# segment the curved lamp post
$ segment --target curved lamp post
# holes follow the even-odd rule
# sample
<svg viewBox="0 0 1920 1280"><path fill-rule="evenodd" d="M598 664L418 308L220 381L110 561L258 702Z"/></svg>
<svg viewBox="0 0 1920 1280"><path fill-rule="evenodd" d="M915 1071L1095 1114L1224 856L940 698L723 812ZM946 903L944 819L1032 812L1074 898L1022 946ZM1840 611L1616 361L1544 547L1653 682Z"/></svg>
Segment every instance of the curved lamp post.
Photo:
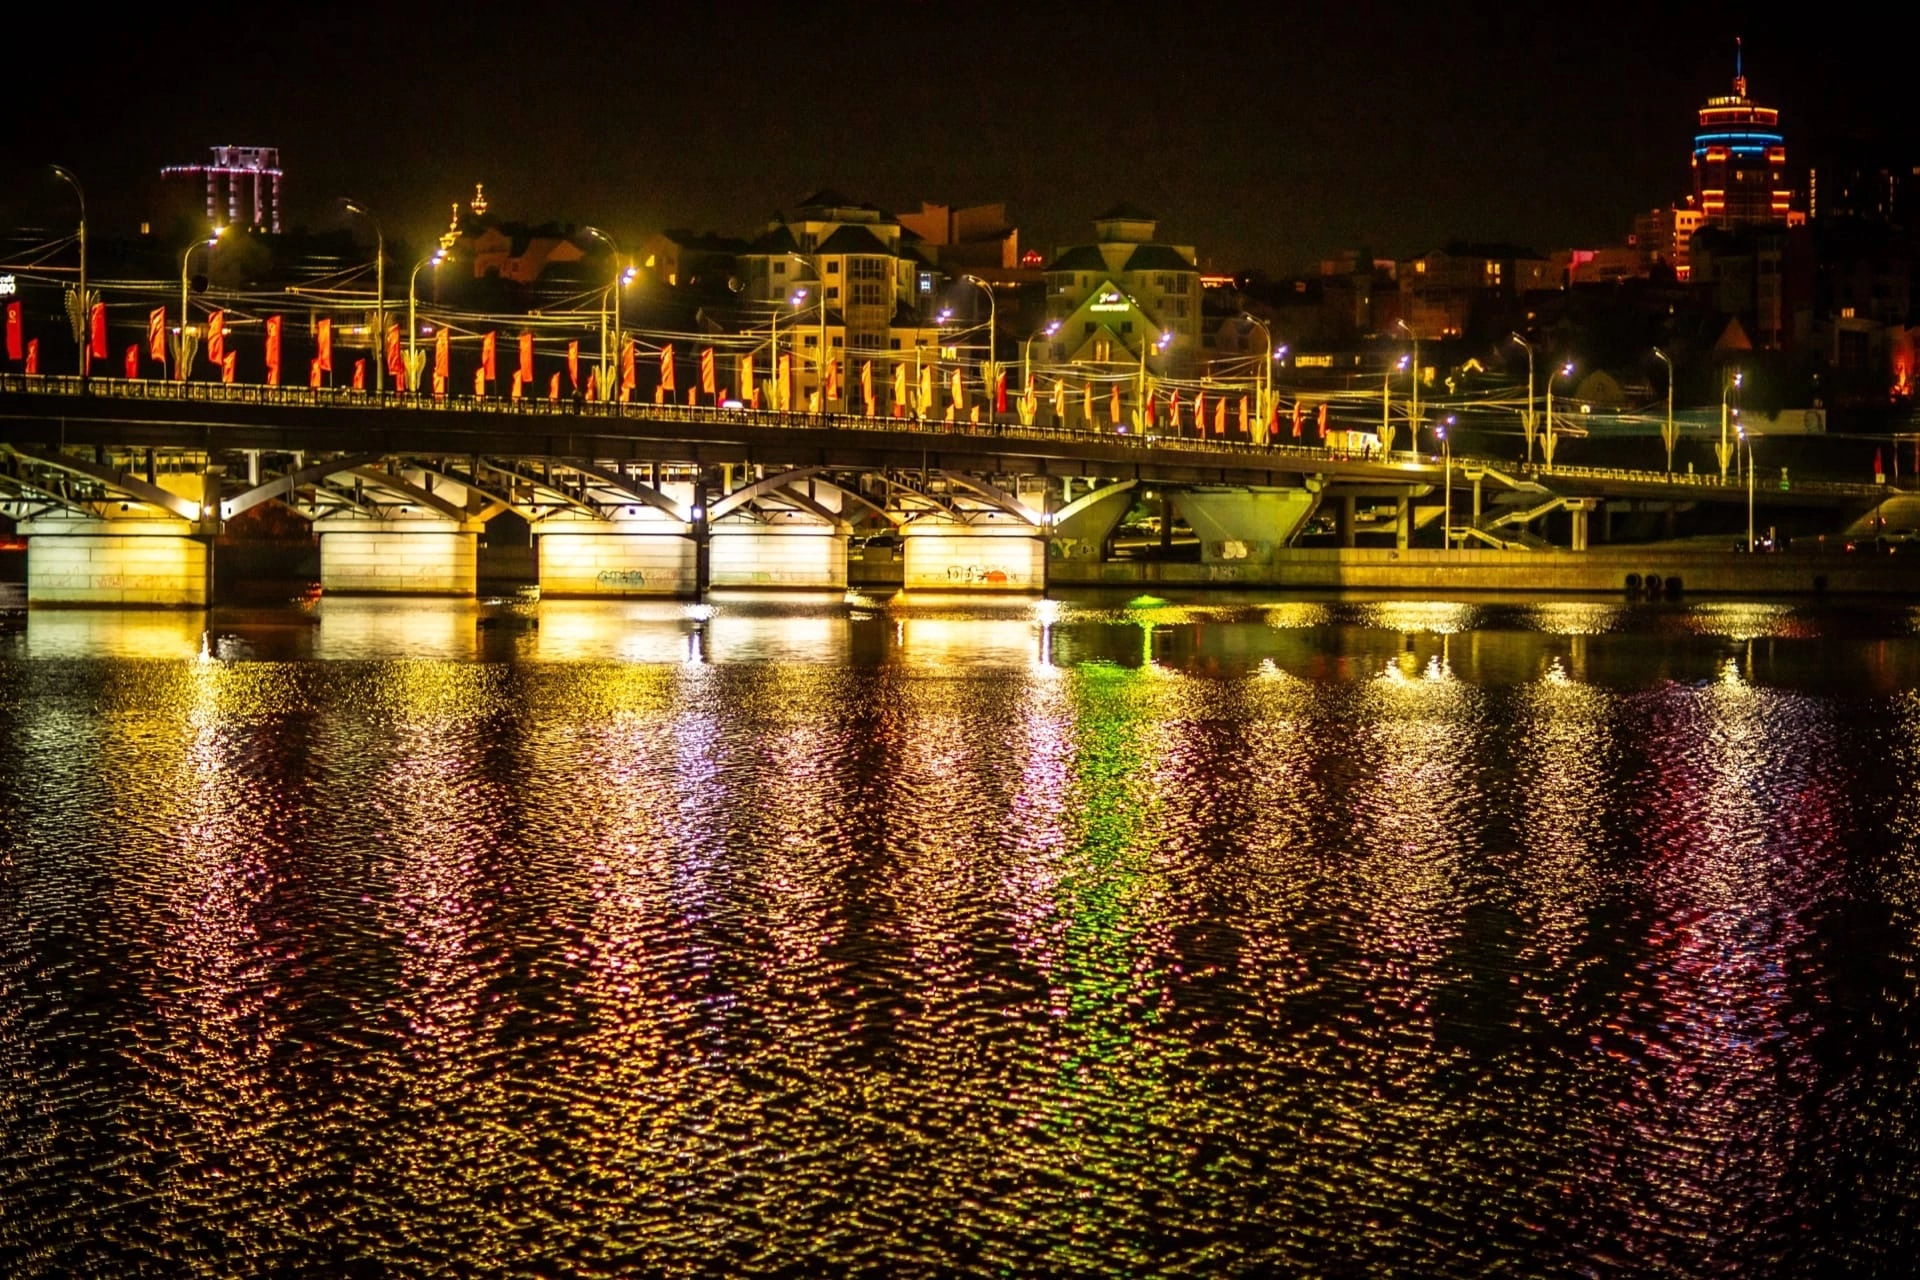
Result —
<svg viewBox="0 0 1920 1280"><path fill-rule="evenodd" d="M416 263L409 277L408 300L408 366L407 371L408 391L415 389L418 366L417 340L418 330L416 311L417 303L417 277L422 269L429 266L436 268L448 259L448 251L442 248Z"/></svg>
<svg viewBox="0 0 1920 1280"><path fill-rule="evenodd" d="M376 235L376 309L374 338L372 344L376 394L384 391L385 361L382 357L385 327L384 322L384 238L379 220L365 206L350 198L345 201L345 208L349 213L361 215L372 222Z"/></svg>
<svg viewBox="0 0 1920 1280"><path fill-rule="evenodd" d="M84 192L76 176L64 167L57 164L50 166L55 176L72 187L79 203L78 242L79 263L78 276L78 293L82 325L78 341L80 374L84 380L90 372L90 344L85 323L88 311L87 278L87 245L85 199Z"/></svg>

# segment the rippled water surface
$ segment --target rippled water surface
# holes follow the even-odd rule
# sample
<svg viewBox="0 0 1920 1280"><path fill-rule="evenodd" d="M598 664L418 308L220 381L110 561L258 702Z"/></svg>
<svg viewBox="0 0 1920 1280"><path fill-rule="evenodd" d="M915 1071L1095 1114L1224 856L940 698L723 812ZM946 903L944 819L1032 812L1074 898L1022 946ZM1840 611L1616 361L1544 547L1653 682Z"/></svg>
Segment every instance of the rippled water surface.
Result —
<svg viewBox="0 0 1920 1280"><path fill-rule="evenodd" d="M464 604L324 602L317 614L40 613L0 643L0 1272L10 1276L932 1275L1911 1276L1920 1253L1920 613L1905 608L1123 599L985 601L722 597L711 606L542 604L537 623Z"/></svg>

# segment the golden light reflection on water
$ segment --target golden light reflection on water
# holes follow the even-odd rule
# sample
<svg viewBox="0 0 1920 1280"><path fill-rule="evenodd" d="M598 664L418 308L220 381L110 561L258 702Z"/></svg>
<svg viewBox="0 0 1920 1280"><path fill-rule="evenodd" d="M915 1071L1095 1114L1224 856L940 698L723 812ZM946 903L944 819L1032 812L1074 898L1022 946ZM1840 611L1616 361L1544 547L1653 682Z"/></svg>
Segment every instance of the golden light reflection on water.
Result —
<svg viewBox="0 0 1920 1280"><path fill-rule="evenodd" d="M1789 635L1733 644L1669 622L1553 631L1525 612L1329 614L1274 626L1264 605L908 603L880 618L760 600L542 610L540 636L475 640L482 662L383 653L346 662L222 661L218 643L165 661L0 659L0 1106L0 1133L37 1185L89 1187L84 1208L49 1209L0 1161L0 1249L136 1239L157 1272L219 1271L204 1225L271 1271L327 1273L355 1259L442 1273L511 1271L519 1258L560 1256L589 1277L730 1269L1192 1273L1258 1270L1580 1274L1599 1255L1675 1275L1764 1266L1864 1180L1888 1193L1908 1175L1920 1044L1872 1031L1912 1019L1919 704L1855 686L1888 636L1819 650L1842 664L1817 688L1782 685ZM1860 941L1861 903L1893 916L1895 941ZM1833 1037L1873 1034L1876 1058L1832 1049ZM1896 1207L1885 1240L1917 1229Z"/></svg>

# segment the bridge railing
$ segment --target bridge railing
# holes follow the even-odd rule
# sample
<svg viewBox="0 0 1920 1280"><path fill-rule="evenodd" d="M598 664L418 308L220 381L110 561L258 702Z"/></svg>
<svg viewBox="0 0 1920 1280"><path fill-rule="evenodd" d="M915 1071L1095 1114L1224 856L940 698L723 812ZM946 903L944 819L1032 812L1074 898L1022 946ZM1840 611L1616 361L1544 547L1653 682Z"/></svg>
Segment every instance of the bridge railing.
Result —
<svg viewBox="0 0 1920 1280"><path fill-rule="evenodd" d="M247 405L314 409L345 408L538 418L565 417L597 420L882 432L1133 447L1241 460L1268 459L1307 466L1360 463L1376 477L1440 484L1444 465L1440 455L1395 451L1387 456L1319 445L1262 442L1230 437L1131 431L1123 426L1105 430L994 419L978 422L912 415L893 417L629 401L434 395L393 390L370 391L347 388L46 375L0 372L0 394L42 394L126 401ZM1747 482L1739 477L1604 467L1528 464L1517 460L1453 454L1450 462L1456 474L1467 468L1482 468L1537 482L1558 479L1696 489L1744 488ZM1793 492L1851 497L1891 496L1893 487L1798 478L1790 483Z"/></svg>

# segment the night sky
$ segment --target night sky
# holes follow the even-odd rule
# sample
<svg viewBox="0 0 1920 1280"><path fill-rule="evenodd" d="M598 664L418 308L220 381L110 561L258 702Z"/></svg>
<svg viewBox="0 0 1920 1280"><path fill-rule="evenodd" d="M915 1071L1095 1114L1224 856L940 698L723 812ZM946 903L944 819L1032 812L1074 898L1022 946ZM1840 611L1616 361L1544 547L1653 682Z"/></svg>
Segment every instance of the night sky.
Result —
<svg viewBox="0 0 1920 1280"><path fill-rule="evenodd" d="M1685 195L1692 112L1706 95L1728 91L1735 34L1744 36L1752 93L1781 110L1794 165L1814 135L1869 130L1911 138L1920 115L1908 86L1916 19L1867 20L1857 7L1674 5L1433 7L1414 16L1390 6L926 4L907 1L837 6L334 6L154 11L140 22L85 24L94 93L16 45L11 80L16 123L0 143L0 217L57 225L72 201L35 166L59 161L82 177L98 233L131 230L159 165L200 162L216 142L281 147L290 225L338 226L337 197L351 193L381 214L389 239L423 243L445 225L448 205L485 181L493 212L508 219L602 224L630 244L667 225L743 235L822 185L889 208L1005 200L1028 248L1084 239L1091 214L1122 199L1159 213L1164 237L1197 246L1205 268L1299 270L1341 246L1404 257L1452 239L1511 240L1543 250L1621 240L1633 213Z"/></svg>

